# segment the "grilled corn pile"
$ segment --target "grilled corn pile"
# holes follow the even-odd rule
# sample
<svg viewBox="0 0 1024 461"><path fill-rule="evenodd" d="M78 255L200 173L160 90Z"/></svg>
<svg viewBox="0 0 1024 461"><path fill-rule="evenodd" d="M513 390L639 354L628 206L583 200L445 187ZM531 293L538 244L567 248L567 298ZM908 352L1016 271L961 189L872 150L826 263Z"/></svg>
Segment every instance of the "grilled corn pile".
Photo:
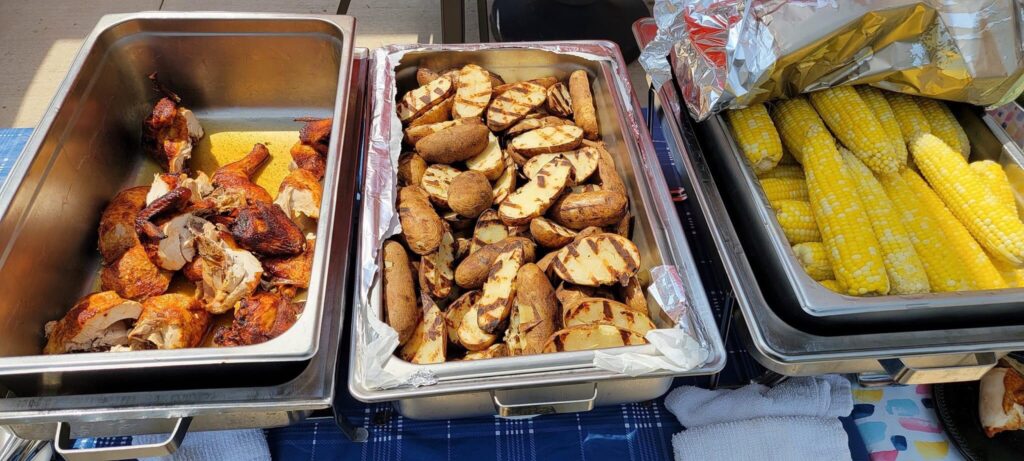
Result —
<svg viewBox="0 0 1024 461"><path fill-rule="evenodd" d="M1001 164L988 160L972 160L971 144L964 129L944 102L863 86L842 86L814 92L804 96L725 113L737 146L752 167L795 257L810 277L832 291L851 296L907 295L934 292L1001 289L1024 286L1024 225L1018 211L1016 195Z"/></svg>

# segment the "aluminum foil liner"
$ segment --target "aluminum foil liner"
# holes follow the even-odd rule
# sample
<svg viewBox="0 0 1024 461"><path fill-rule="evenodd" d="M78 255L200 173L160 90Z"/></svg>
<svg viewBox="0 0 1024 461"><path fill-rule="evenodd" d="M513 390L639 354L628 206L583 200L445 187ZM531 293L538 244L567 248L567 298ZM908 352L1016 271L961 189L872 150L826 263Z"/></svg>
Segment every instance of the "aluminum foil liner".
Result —
<svg viewBox="0 0 1024 461"><path fill-rule="evenodd" d="M1011 102L1024 88L1024 30L1018 27L1024 17L1024 4L1014 0L888 0L864 1L814 0L657 0L654 10L658 33L639 58L657 87L671 79L673 69L691 116L701 121L716 112L844 84L867 84L888 90L991 107Z"/></svg>

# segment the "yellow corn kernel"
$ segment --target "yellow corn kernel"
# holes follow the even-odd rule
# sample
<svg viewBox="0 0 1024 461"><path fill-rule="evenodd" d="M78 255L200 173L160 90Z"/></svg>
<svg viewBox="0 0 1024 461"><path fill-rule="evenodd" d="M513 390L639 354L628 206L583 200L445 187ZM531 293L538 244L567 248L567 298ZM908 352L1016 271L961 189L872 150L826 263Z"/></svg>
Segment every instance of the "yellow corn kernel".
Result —
<svg viewBox="0 0 1024 461"><path fill-rule="evenodd" d="M1024 287L1024 269L1019 269L1015 267L1007 262L995 257L989 256L990 260L994 266L1000 273L1003 279L1008 287L1017 288Z"/></svg>
<svg viewBox="0 0 1024 461"><path fill-rule="evenodd" d="M875 236L879 243L883 256L883 260L890 283L890 295L928 293L930 289L927 273L915 250L909 234L902 222L894 205L886 195L882 186L868 168L855 156L844 148L839 148L844 160L856 183L856 191L865 207Z"/></svg>
<svg viewBox="0 0 1024 461"><path fill-rule="evenodd" d="M908 154L906 146L906 141L903 137L902 132L893 112L881 90L865 85L855 87L858 93L872 111L884 130L887 137L893 146L898 162L902 165L907 163Z"/></svg>
<svg viewBox="0 0 1024 461"><path fill-rule="evenodd" d="M838 284L835 280L822 280L818 282L826 288L830 290L839 293L843 293Z"/></svg>
<svg viewBox="0 0 1024 461"><path fill-rule="evenodd" d="M806 242L791 246L794 254L804 269L811 278L818 281L832 279L834 276L832 268L827 256L827 251L821 242Z"/></svg>
<svg viewBox="0 0 1024 461"><path fill-rule="evenodd" d="M775 203L781 200L794 200L807 201L808 197L807 188L805 180L801 178L766 178L760 180L761 185L769 202Z"/></svg>
<svg viewBox="0 0 1024 461"><path fill-rule="evenodd" d="M777 131L763 103L744 108L726 111L725 116L728 121L737 144L756 172L769 170L776 166L782 157L782 145Z"/></svg>
<svg viewBox="0 0 1024 461"><path fill-rule="evenodd" d="M912 96L900 93L890 92L884 92L886 99L889 104L903 135L903 139L908 143L916 136L925 133L931 133L931 128L927 119L915 101Z"/></svg>
<svg viewBox="0 0 1024 461"><path fill-rule="evenodd" d="M972 162L968 165L974 173L979 176L1003 205L1005 207L1013 213L1017 215L1017 209L1015 195L1006 173L1002 166L994 161L986 160Z"/></svg>
<svg viewBox="0 0 1024 461"><path fill-rule="evenodd" d="M1005 288L1008 287L1001 274L992 263L988 256L963 225L950 211L936 194L918 174L909 170L904 170L901 174L922 205L931 212L945 235L947 248L959 257L970 275L972 283L975 288L984 290Z"/></svg>
<svg viewBox="0 0 1024 461"><path fill-rule="evenodd" d="M961 291L971 289L970 276L957 256L949 253L944 232L931 212L921 204L917 196L900 174L878 175L887 196L900 214L900 218L908 232L916 252L924 267L932 292Z"/></svg>
<svg viewBox="0 0 1024 461"><path fill-rule="evenodd" d="M963 157L933 135L925 134L912 139L909 144L911 154L921 172L938 195L950 210L990 254L1004 259L1018 267L1024 267L1024 225L1015 213L1011 213L990 190L988 186L972 171Z"/></svg>
<svg viewBox="0 0 1024 461"><path fill-rule="evenodd" d="M768 178L790 178L803 180L805 177L803 170L799 165L791 164L781 164L772 169L764 172L756 174L761 181Z"/></svg>
<svg viewBox="0 0 1024 461"><path fill-rule="evenodd" d="M939 138L954 150L960 152L965 159L970 159L970 143L965 131L946 104L940 101L928 98L918 97L914 98L928 122L930 129L930 133Z"/></svg>
<svg viewBox="0 0 1024 461"><path fill-rule="evenodd" d="M831 135L808 101L803 98L795 98L777 103L773 115L784 144L802 161L806 177L811 206L838 283L850 295L883 295L889 292L889 283L878 242L873 233L864 207L856 193L856 186L837 149Z"/></svg>
<svg viewBox="0 0 1024 461"><path fill-rule="evenodd" d="M819 115L835 136L873 171L881 173L894 173L905 165L905 156L902 162L898 158L891 141L870 108L852 86L840 86L810 93L809 99Z"/></svg>
<svg viewBox="0 0 1024 461"><path fill-rule="evenodd" d="M791 200L783 200L773 203L778 221L789 243L794 244L817 241L821 241L821 236L809 203L805 201Z"/></svg>

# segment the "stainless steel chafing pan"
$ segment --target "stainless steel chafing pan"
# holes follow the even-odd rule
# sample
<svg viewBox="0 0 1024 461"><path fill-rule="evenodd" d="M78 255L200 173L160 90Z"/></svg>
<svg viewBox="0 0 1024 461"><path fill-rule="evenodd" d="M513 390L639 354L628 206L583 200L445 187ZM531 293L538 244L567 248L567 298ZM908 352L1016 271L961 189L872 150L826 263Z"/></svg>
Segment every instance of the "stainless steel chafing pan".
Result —
<svg viewBox="0 0 1024 461"><path fill-rule="evenodd" d="M327 293L326 268L330 262L335 216L352 216L355 197L339 195L342 163L336 154L329 157L310 287L304 312L293 328L270 342L254 346L41 356L44 323L61 317L79 296L93 290L99 266L95 231L105 203L122 187L150 181L139 173L153 167L140 148L141 123L157 98L145 76L157 70L163 83L177 91L201 120L257 125L261 131L298 131L294 116L335 117L330 151L337 153L346 127L344 123L352 59L353 19L345 17L262 14L161 12L105 16L85 41L68 74L0 194L0 242L4 242L0 263L0 381L21 395L107 391L120 384L133 391L166 386L201 386L233 368L253 384L286 381L300 372L319 349ZM200 379L175 380L175 375L197 372ZM275 364L285 366L271 374L266 367ZM160 374L140 371L165 366Z"/></svg>

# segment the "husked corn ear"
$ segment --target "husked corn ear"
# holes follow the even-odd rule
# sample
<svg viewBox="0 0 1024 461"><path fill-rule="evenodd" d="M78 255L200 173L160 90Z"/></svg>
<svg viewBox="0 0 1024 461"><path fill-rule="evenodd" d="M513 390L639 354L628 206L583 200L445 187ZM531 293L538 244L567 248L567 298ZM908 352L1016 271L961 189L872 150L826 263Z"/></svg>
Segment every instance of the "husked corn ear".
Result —
<svg viewBox="0 0 1024 461"><path fill-rule="evenodd" d="M841 86L814 92L809 95L809 100L835 136L873 171L881 173L890 173L898 171L905 163L905 158L902 163L898 158L892 144L875 115L853 87L849 86Z"/></svg>
<svg viewBox="0 0 1024 461"><path fill-rule="evenodd" d="M895 207L886 195L882 186L868 168L857 158L845 148L839 148L844 160L856 184L856 192L865 206L874 234L878 241L882 252L884 265L890 282L890 294L909 294L928 293L930 288L927 274Z"/></svg>
<svg viewBox="0 0 1024 461"><path fill-rule="evenodd" d="M930 127L930 133L939 138L954 150L959 152L967 160L970 156L970 143L966 133L947 105L940 101L922 97L916 97L915 99Z"/></svg>
<svg viewBox="0 0 1024 461"><path fill-rule="evenodd" d="M887 196L896 208L926 272L932 292L942 292L961 291L971 289L970 277L957 255L949 253L944 232L931 212L921 204L916 195L900 174L878 175Z"/></svg>
<svg viewBox="0 0 1024 461"><path fill-rule="evenodd" d="M782 146L779 136L764 104L758 104L745 108L726 111L726 118L729 123L738 146L752 166L755 172L766 171L771 169L777 165L782 156Z"/></svg>
<svg viewBox="0 0 1024 461"><path fill-rule="evenodd" d="M1006 283L1007 287L1017 288L1024 287L1024 269L1019 269L1007 262L989 255L990 260L1001 275Z"/></svg>
<svg viewBox="0 0 1024 461"><path fill-rule="evenodd" d="M804 98L795 98L777 103L774 114L784 145L803 162L811 206L838 283L844 288L844 292L853 295L885 295L890 289L878 242L873 233L864 207L856 193L856 186L836 147L835 142L811 105Z"/></svg>
<svg viewBox="0 0 1024 461"><path fill-rule="evenodd" d="M904 140L908 143L916 136L925 133L931 133L931 128L927 119L915 101L912 96L900 93L890 92L884 92L885 97L891 108L902 133Z"/></svg>
<svg viewBox="0 0 1024 461"><path fill-rule="evenodd" d="M940 198L985 249L993 255L1004 259L1018 267L1024 267L1024 225L1015 213L1011 213L990 190L988 186L972 171L963 157L933 135L925 134L912 139L909 144L911 153L919 169Z"/></svg>
<svg viewBox="0 0 1024 461"><path fill-rule="evenodd" d="M808 201L808 196L806 183L803 178L765 178L760 180L761 185L770 203L775 203L781 200L795 200Z"/></svg>
<svg viewBox="0 0 1024 461"><path fill-rule="evenodd" d="M909 170L904 170L901 174L922 205L929 210L936 219L946 238L946 247L959 257L970 275L973 287L981 290L1007 288L1006 283L1000 273L992 263L988 256L963 225L950 211L936 194L918 174Z"/></svg>
<svg viewBox="0 0 1024 461"><path fill-rule="evenodd" d="M762 180L769 178L790 178L804 180L805 176L802 168L798 165L793 164L789 165L780 164L773 169L757 174L758 178Z"/></svg>
<svg viewBox="0 0 1024 461"><path fill-rule="evenodd" d="M908 154L906 146L906 141L903 137L901 128L893 112L881 90L865 85L856 86L857 91L876 117L884 130L887 137L892 145L898 161L901 165L906 165Z"/></svg>
<svg viewBox="0 0 1024 461"><path fill-rule="evenodd" d="M842 291L838 284L835 280L822 280L818 282L826 288L832 291L841 293Z"/></svg>
<svg viewBox="0 0 1024 461"><path fill-rule="evenodd" d="M790 244L796 244L821 240L821 236L809 203L805 201L793 200L783 200L773 203L778 221L786 237Z"/></svg>
<svg viewBox="0 0 1024 461"><path fill-rule="evenodd" d="M798 244L792 246L792 249L797 259L810 277L815 280L819 281L831 279L834 277L832 268L827 256L827 251L821 242L807 242Z"/></svg>
<svg viewBox="0 0 1024 461"><path fill-rule="evenodd" d="M973 172L982 178L983 182L987 184L991 191L1006 208L1016 215L1017 211L1016 201L1014 192L1003 167L999 164L990 160L974 161L968 164Z"/></svg>

